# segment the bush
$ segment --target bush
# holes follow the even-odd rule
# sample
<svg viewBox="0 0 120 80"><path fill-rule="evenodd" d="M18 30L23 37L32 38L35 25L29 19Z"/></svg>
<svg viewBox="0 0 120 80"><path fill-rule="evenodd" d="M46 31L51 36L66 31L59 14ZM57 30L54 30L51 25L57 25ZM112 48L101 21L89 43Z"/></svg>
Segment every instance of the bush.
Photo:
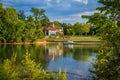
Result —
<svg viewBox="0 0 120 80"><path fill-rule="evenodd" d="M61 69L58 73L58 74L53 73L55 72L47 72L39 66L41 65L39 64L38 64L33 60L31 60L30 55L30 53L29 55L27 51L24 58L21 62L22 63L17 64L19 63L16 63L16 58L17 54L13 54L13 55L10 60L8 59L4 60L4 64L2 66L1 64L0 71L1 71L0 74L0 80L21 80L25 79L32 80L66 80L66 72L61 72Z"/></svg>

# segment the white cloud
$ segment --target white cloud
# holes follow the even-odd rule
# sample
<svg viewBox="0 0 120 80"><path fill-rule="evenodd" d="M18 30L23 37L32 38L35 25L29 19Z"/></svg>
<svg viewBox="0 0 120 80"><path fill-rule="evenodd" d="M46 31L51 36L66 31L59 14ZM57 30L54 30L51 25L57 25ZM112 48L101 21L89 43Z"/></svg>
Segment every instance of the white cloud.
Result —
<svg viewBox="0 0 120 80"><path fill-rule="evenodd" d="M73 1L81 3L88 4L88 0L73 0Z"/></svg>
<svg viewBox="0 0 120 80"><path fill-rule="evenodd" d="M86 22L88 20L84 19L80 18L81 17L68 16L57 16L55 17L56 16L50 18L52 22L54 21L58 21L64 23L64 22L68 23L72 23L73 24L77 22Z"/></svg>
<svg viewBox="0 0 120 80"><path fill-rule="evenodd" d="M76 14L65 16L58 16L54 17L56 16L50 18L52 22L53 21L65 22L74 24L76 22L87 22L87 19L82 19L81 16L84 15L91 15L95 13L96 12L100 12L98 11L88 11L84 12L81 13L77 14Z"/></svg>
<svg viewBox="0 0 120 80"><path fill-rule="evenodd" d="M87 11L82 13L70 15L76 17L81 17L83 15L91 15L99 11Z"/></svg>
<svg viewBox="0 0 120 80"><path fill-rule="evenodd" d="M46 8L51 8L49 7L54 8L58 8L59 10L62 9L63 9L63 10L68 8L71 7L71 3L70 5L69 1L65 1L57 0L44 0L46 5Z"/></svg>
<svg viewBox="0 0 120 80"><path fill-rule="evenodd" d="M98 12L96 11L91 11L92 10L96 10L92 8L95 6L91 6L87 5L89 2L89 0L0 0L2 2L6 5L3 6L12 6L19 10L20 9L24 9L27 15L31 13L29 11L31 7L33 7L42 8L46 10L46 14L48 14L51 21L55 21L56 20L62 22L68 22L72 23L77 22L86 22L80 17L83 15L91 15L95 12ZM93 5L99 5L95 3L97 3L97 0L91 0L90 4ZM87 12L82 12L80 11L84 11L83 10ZM86 4L83 6L81 5ZM89 9L90 11L88 11ZM94 3L96 4L93 4ZM72 14L73 13L75 14ZM71 14L73 15L70 15Z"/></svg>
<svg viewBox="0 0 120 80"><path fill-rule="evenodd" d="M45 0L45 2L47 5L47 7L51 7L52 6L51 1L52 0Z"/></svg>
<svg viewBox="0 0 120 80"><path fill-rule="evenodd" d="M64 10L65 9L71 7L71 4L70 4L66 2L66 3L61 4L61 8L62 6Z"/></svg>
<svg viewBox="0 0 120 80"><path fill-rule="evenodd" d="M60 0L56 0L56 3L60 4L58 3L62 2Z"/></svg>
<svg viewBox="0 0 120 80"><path fill-rule="evenodd" d="M51 0L46 0L49 2L51 2Z"/></svg>

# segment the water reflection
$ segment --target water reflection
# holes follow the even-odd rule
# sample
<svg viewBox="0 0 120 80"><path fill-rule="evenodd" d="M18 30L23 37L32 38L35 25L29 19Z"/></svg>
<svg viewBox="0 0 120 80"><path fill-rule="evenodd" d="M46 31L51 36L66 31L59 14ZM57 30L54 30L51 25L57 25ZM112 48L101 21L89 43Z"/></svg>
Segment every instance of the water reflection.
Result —
<svg viewBox="0 0 120 80"><path fill-rule="evenodd" d="M71 56L74 60L79 61L88 62L90 57L90 56L94 56L97 54L95 54L97 50L97 46L93 46L89 47L91 46L89 45L82 46L78 45L73 46L75 47L69 48L69 46L64 46L64 51L63 49L64 53L64 57L70 57Z"/></svg>
<svg viewBox="0 0 120 80"><path fill-rule="evenodd" d="M95 58L96 53L98 46L94 45L0 45L0 64L2 64L4 60L8 58L9 59L10 59L13 53L17 53L17 61L18 65L19 63L24 57L25 52L26 54L26 50L31 54L31 58L35 60L37 63L41 63L41 66L48 71L50 70L57 71L58 71L60 67L63 70L68 70L66 71L82 75L85 78L90 75L89 71L88 70L89 68L93 68L92 67L91 63L93 58Z"/></svg>
<svg viewBox="0 0 120 80"><path fill-rule="evenodd" d="M50 63L49 61L49 66L45 69L48 71L52 70L54 71L58 71L60 67L63 70L67 70L67 72L74 73L79 74L77 75L81 75L84 77L82 78L87 78L90 74L91 73L87 70L90 68L92 68L92 67L91 63L93 58L95 58L97 51L98 46L90 45L72 45L72 47L69 46L71 45L47 45L47 49L46 50L48 51L46 51L49 57ZM75 79L73 78L71 78L71 79ZM70 79L70 75L69 77Z"/></svg>
<svg viewBox="0 0 120 80"><path fill-rule="evenodd" d="M50 60L54 60L58 57L63 55L63 46L57 45L49 45L45 46L45 54L49 55L48 56L47 58Z"/></svg>

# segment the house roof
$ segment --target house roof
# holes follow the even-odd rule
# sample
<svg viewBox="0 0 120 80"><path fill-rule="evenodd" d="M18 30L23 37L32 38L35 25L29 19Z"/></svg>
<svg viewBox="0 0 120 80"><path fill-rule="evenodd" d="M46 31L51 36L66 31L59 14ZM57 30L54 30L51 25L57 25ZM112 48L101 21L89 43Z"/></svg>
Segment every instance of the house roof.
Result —
<svg viewBox="0 0 120 80"><path fill-rule="evenodd" d="M45 30L54 30L63 29L57 26L47 26L46 25Z"/></svg>

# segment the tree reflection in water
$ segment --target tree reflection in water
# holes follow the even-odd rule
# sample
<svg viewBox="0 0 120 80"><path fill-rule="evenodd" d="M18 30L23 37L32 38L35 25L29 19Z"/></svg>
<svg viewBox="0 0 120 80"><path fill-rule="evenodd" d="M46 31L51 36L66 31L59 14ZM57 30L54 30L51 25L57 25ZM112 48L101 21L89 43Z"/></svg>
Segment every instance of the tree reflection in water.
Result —
<svg viewBox="0 0 120 80"><path fill-rule="evenodd" d="M40 63L43 68L43 69L56 71L60 69L58 68L62 68L62 70L66 69L69 71L67 72L72 72L77 73L81 75L85 75L84 77L88 76L89 74L89 73L88 69L91 68L92 65L90 64L92 60L91 59L91 58L95 58L96 53L97 49L98 46L90 45L82 46L84 45L57 45L53 44L55 45L0 45L0 62L1 66L2 64L5 58L6 59L10 59L13 53L17 53L17 58L16 58L18 65L20 61L24 58L24 54L26 53L26 49L31 56L32 57L30 58L35 60L35 62Z"/></svg>

